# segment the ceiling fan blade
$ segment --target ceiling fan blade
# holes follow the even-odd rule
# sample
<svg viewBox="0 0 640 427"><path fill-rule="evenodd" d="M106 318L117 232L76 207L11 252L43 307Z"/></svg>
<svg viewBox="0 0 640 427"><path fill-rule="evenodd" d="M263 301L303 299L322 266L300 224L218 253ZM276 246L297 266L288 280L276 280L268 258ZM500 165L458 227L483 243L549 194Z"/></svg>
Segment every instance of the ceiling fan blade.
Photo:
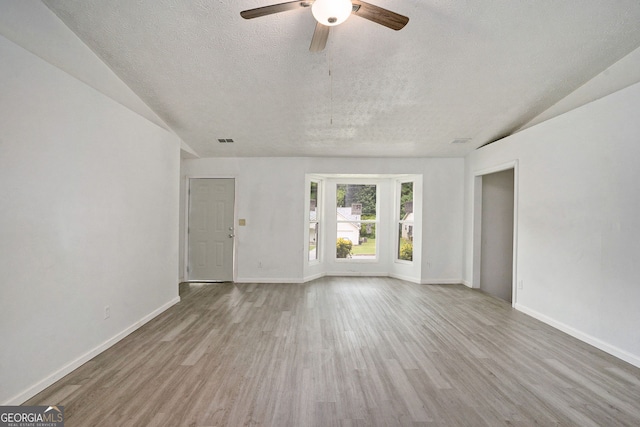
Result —
<svg viewBox="0 0 640 427"><path fill-rule="evenodd" d="M318 22L315 29L309 50L312 52L320 52L325 48L329 34L330 28L329 26L326 26Z"/></svg>
<svg viewBox="0 0 640 427"><path fill-rule="evenodd" d="M353 14L397 31L401 29L408 23L409 19L408 17L401 15L383 8L358 0L351 0L354 7Z"/></svg>
<svg viewBox="0 0 640 427"><path fill-rule="evenodd" d="M251 19L268 15L283 12L300 8L305 8L310 7L314 0L308 1L294 1L276 4L271 5L253 9L245 10L240 13L244 19Z"/></svg>

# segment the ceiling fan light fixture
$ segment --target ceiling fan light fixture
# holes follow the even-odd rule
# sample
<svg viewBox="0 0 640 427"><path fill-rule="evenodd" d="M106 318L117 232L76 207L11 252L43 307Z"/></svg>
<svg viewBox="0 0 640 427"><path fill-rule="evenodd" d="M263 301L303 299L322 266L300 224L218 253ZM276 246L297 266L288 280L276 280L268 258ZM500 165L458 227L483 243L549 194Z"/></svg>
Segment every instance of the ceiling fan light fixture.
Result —
<svg viewBox="0 0 640 427"><path fill-rule="evenodd" d="M333 26L338 25L345 21L351 15L352 9L352 5L351 0L316 0L311 7L314 18L321 24L327 26Z"/></svg>

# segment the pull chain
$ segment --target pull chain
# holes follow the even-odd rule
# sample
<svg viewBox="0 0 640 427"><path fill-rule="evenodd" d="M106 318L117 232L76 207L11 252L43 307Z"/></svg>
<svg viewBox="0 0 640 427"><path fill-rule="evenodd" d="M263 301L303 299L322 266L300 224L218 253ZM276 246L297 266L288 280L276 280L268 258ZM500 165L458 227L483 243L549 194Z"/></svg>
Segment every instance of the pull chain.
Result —
<svg viewBox="0 0 640 427"><path fill-rule="evenodd" d="M330 49L328 53L329 65L329 69L330 91L330 125L333 125L333 88L332 67L332 59L331 52Z"/></svg>
<svg viewBox="0 0 640 427"><path fill-rule="evenodd" d="M330 123L332 126L333 122L333 87L331 70L329 70L330 82Z"/></svg>

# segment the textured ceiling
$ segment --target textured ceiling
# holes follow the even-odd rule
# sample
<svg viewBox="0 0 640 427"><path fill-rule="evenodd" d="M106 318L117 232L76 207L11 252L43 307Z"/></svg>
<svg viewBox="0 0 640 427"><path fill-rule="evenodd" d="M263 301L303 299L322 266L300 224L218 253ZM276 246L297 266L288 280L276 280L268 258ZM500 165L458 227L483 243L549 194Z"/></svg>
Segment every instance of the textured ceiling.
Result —
<svg viewBox="0 0 640 427"><path fill-rule="evenodd" d="M331 30L326 49L318 54L308 52L315 22L308 8L247 20L241 19L239 11L275 3L268 0L44 0L49 8L114 70L199 156L461 156L478 147L513 132L640 45L640 2L636 0L489 0L369 0L374 4L410 17L407 27L397 32L355 16ZM467 144L450 144L456 138L471 138ZM218 138L234 138L233 144L218 144Z"/></svg>

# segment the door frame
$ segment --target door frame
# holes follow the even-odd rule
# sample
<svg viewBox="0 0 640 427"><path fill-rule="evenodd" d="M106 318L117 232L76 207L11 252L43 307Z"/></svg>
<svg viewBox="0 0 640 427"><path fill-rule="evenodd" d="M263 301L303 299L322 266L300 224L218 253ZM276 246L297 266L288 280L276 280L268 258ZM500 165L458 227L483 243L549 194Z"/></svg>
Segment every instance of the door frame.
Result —
<svg viewBox="0 0 640 427"><path fill-rule="evenodd" d="M480 288L481 270L482 204L482 176L511 169L514 171L513 240L512 269L512 307L516 306L518 295L517 255L518 247L518 202L519 180L519 168L518 159L505 163L473 172L474 177L473 186L473 209L472 213L473 217L472 225L473 251L472 288Z"/></svg>
<svg viewBox="0 0 640 427"><path fill-rule="evenodd" d="M238 241L237 236L238 228L237 208L238 198L238 177L230 175L185 175L184 220L184 224L183 233L184 237L183 252L183 267L182 272L184 280L188 282L189 242L189 232L190 195L191 179L234 179L234 201L233 212L234 233L236 237L234 237L232 259L233 264L232 271L232 279L234 283L237 278L237 251Z"/></svg>

